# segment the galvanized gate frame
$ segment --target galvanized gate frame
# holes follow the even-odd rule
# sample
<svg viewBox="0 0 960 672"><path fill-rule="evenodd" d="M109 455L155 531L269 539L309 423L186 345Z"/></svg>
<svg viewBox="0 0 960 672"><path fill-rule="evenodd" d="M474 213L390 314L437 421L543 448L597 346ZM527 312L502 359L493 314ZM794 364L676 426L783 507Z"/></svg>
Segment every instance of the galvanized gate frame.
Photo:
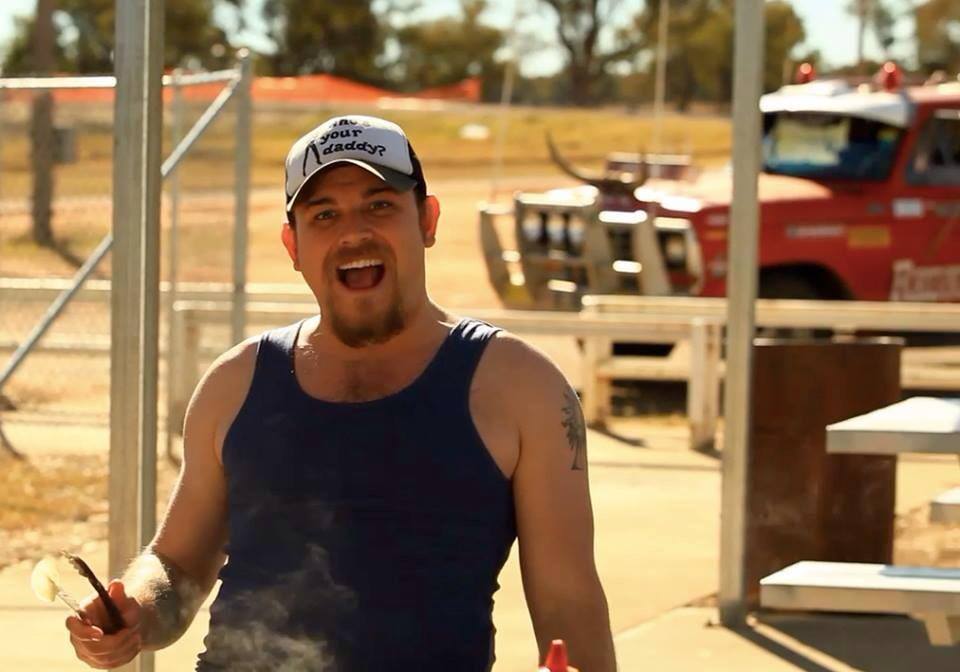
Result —
<svg viewBox="0 0 960 672"><path fill-rule="evenodd" d="M173 205L180 199L175 177L176 169L197 141L234 97L238 99L235 165L236 178L233 275L234 293L234 315L232 321L232 337L235 342L242 339L244 327L244 298L250 163L251 73L249 55L242 49L236 68L228 70L193 74L174 73L163 77L163 84L174 89L174 118L182 116L180 90L185 87L221 82L225 83L224 88L176 146L161 166L161 179L171 181L170 197ZM71 284L52 304L0 371L0 391L12 376L113 246L114 237L112 232L106 235L74 275ZM112 76L89 76L81 77L0 78L0 100L6 90L111 89L116 88L116 78ZM175 236L177 208L172 207L172 235ZM171 277L171 292L175 292L175 273ZM171 257L171 269L176 269L176 258ZM176 255L176 246L171 244L170 255ZM175 127L174 138L179 135Z"/></svg>

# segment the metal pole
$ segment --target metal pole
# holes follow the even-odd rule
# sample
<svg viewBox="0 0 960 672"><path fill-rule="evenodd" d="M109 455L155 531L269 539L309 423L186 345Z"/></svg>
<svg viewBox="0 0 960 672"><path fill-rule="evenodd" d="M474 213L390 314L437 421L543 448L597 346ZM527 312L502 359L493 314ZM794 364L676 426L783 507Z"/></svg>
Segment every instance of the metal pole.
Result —
<svg viewBox="0 0 960 672"><path fill-rule="evenodd" d="M6 107L6 92L0 88L0 215L2 215L2 198L3 170L4 166L3 155L3 146L2 142L4 131L3 125Z"/></svg>
<svg viewBox="0 0 960 672"><path fill-rule="evenodd" d="M152 539L156 522L156 465L158 321L162 113L161 82L163 62L163 0L126 0L116 3L115 48L115 73L117 78L114 136L113 217L114 251L112 269L110 493L110 530L109 571L112 576L120 575L128 562ZM137 672L153 671L153 655L147 652L122 669Z"/></svg>
<svg viewBox="0 0 960 672"><path fill-rule="evenodd" d="M214 100L198 119L171 153L164 161L161 167L161 173L165 177L172 172L194 144L213 122L235 93L237 89L239 80L234 79L223 88Z"/></svg>
<svg viewBox="0 0 960 672"><path fill-rule="evenodd" d="M658 39L657 43L654 106L654 120L651 147L653 155L659 155L662 151L662 131L665 96L665 87L666 65L668 51L667 47L669 18L669 0L660 0L659 7L660 14L658 28ZM660 167L656 162L651 168L652 176L659 177Z"/></svg>
<svg viewBox="0 0 960 672"><path fill-rule="evenodd" d="M177 300L178 264L178 223L180 202L178 173L174 168L166 178L169 185L170 225L168 241L168 289L166 317L167 332L166 337L167 348L166 369L167 388L166 392L168 400L172 393L173 373L175 366L174 362L177 355L174 344L175 335L174 326L174 306ZM172 112L171 143L174 147L182 139L183 111L183 103L182 88L180 84L181 70L177 69L173 72L172 87ZM172 457L173 437L177 430L173 425L174 419L169 412L166 419L165 450L167 457ZM168 401L167 408L171 408Z"/></svg>
<svg viewBox="0 0 960 672"><path fill-rule="evenodd" d="M521 18L521 0L515 0L514 15L507 40L511 50L511 57L506 63L504 71L504 79L498 113L498 125L491 184L490 203L496 203L499 189L499 183L502 171L504 145L507 127L507 114L511 104L518 63L517 28Z"/></svg>
<svg viewBox="0 0 960 672"><path fill-rule="evenodd" d="M246 273L250 179L251 149L252 98L251 94L252 80L252 64L248 49L242 49L238 52L240 80L236 90L235 195L235 216L233 258L233 308L231 324L231 342L235 344L243 340L245 329L246 295Z"/></svg>
<svg viewBox="0 0 960 672"><path fill-rule="evenodd" d="M757 182L759 169L761 120L759 109L764 53L764 3L760 0L735 2L735 21L733 147L733 195L728 246L727 307L727 367L725 395L725 437L722 462L722 490L719 597L721 622L728 627L741 626L746 619L744 561L746 516L746 489L748 460L752 366L752 346L755 324L754 305L757 288L758 205L757 198Z"/></svg>
<svg viewBox="0 0 960 672"><path fill-rule="evenodd" d="M492 179L490 200L491 204L496 202L499 189L499 183L502 171L503 155L507 123L507 113L511 102L516 69L516 61L514 57L505 65L504 81L498 115L498 125L494 167Z"/></svg>
<svg viewBox="0 0 960 672"><path fill-rule="evenodd" d="M31 126L32 208L32 238L37 245L53 247L52 208L54 181L54 168L53 151L55 142L53 124L54 99L51 91L35 92L32 103ZM36 10L32 44L33 67L38 74L49 74L54 68L54 55L53 0L38 0Z"/></svg>

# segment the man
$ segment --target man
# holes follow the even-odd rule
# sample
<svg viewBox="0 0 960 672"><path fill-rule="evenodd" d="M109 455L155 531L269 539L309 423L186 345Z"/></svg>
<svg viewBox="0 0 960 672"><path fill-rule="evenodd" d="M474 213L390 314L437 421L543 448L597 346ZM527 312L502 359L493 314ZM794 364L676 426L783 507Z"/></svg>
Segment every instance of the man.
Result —
<svg viewBox="0 0 960 672"><path fill-rule="evenodd" d="M184 632L219 576L222 581L197 671L227 670L480 672L490 669L494 658L491 613L497 577L517 537L524 586L541 658L554 637L567 640L571 662L584 672L613 672L615 665L606 601L595 569L583 419L576 395L550 360L515 337L475 320L456 318L431 301L425 287L425 248L434 246L441 206L427 191L420 164L401 128L380 118L353 116L330 119L295 143L286 160L286 220L282 230L283 245L319 303L320 315L241 343L217 359L197 387L185 419L183 470L155 540L110 587L129 627L105 636L103 604L91 597L84 607L89 624L73 616L66 623L79 658L94 667L113 668L140 652L168 646Z"/></svg>

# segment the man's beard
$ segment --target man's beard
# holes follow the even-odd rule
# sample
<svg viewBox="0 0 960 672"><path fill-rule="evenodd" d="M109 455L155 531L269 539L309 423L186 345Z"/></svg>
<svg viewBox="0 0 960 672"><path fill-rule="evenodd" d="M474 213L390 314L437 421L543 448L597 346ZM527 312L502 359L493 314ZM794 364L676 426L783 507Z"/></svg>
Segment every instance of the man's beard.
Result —
<svg viewBox="0 0 960 672"><path fill-rule="evenodd" d="M336 269L340 264L358 258L373 257L382 259L386 264L380 284L390 283L392 289L385 307L381 308L375 298L364 298L342 297L340 291L332 292L328 306L329 311L322 314L323 321L329 325L334 335L348 347L357 348L384 343L402 331L407 324L407 315L400 290L395 257L390 249L373 241L369 241L356 247L330 256L325 264L329 282L335 284L339 282Z"/></svg>
<svg viewBox="0 0 960 672"><path fill-rule="evenodd" d="M329 314L323 314L322 319L329 324L332 331L339 341L349 347L357 348L384 343L402 331L406 327L407 318L397 283L394 281L394 291L386 308L378 311L370 310L362 311L358 318L351 319L346 316L345 311L339 310L337 296L331 297ZM389 280L384 278L382 282Z"/></svg>

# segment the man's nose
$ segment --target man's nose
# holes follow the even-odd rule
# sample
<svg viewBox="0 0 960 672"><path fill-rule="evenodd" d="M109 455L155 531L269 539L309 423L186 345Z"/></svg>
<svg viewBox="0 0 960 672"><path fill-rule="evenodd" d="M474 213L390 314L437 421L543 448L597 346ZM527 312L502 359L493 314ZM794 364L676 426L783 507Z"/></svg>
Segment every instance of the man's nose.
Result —
<svg viewBox="0 0 960 672"><path fill-rule="evenodd" d="M340 246L354 246L372 239L373 237L373 231L369 221L359 213L351 213L346 216L339 242Z"/></svg>

